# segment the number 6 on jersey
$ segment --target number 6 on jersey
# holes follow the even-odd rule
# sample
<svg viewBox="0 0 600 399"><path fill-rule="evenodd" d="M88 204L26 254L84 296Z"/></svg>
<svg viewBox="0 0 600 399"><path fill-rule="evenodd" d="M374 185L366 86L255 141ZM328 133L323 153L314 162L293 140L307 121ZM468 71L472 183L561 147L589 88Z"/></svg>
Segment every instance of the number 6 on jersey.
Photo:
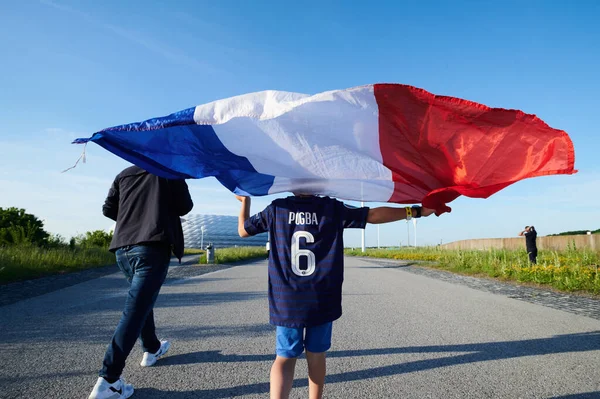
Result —
<svg viewBox="0 0 600 399"><path fill-rule="evenodd" d="M300 249L300 238L305 238L306 243L314 243L314 236L310 233L306 231L297 231L292 235L291 250L291 261L292 271L299 276L309 276L314 273L316 264L315 256L313 252L307 249ZM300 268L300 256L307 256L307 270L301 270Z"/></svg>

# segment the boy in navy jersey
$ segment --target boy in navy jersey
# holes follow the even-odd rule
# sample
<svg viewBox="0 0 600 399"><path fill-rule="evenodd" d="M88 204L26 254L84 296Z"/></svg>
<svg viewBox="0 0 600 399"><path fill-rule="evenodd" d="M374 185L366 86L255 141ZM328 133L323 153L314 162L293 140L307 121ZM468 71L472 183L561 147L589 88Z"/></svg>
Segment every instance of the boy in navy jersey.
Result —
<svg viewBox="0 0 600 399"><path fill-rule="evenodd" d="M276 339L276 358L271 368L270 383L271 398L288 398L292 387L296 359L306 349L309 379L309 397L313 399L322 398L326 367L325 354L331 345L332 322L341 316L343 269L343 229L348 228L364 228L367 223L385 223L413 217L429 216L435 211L420 207L404 208L380 207L371 209L367 207L357 208L350 207L335 199L324 197L295 195L287 198L275 200L261 212L250 218L250 207L251 201L249 197L235 196L242 204L238 222L238 233L242 238L265 232L270 233L270 245L268 273L269 277L268 290L270 313L270 323L277 326Z"/></svg>

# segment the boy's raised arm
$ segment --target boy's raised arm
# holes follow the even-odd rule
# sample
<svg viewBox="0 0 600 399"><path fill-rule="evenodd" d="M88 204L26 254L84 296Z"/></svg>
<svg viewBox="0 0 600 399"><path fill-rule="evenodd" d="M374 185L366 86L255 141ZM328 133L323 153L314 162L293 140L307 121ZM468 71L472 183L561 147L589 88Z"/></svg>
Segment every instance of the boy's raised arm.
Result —
<svg viewBox="0 0 600 399"><path fill-rule="evenodd" d="M386 223L406 219L408 214L410 208L411 217L425 217L433 214L436 210L422 207L412 207L414 208L406 207L402 208L390 207L379 207L375 208L370 208L366 222L374 224ZM420 208L420 215L417 214Z"/></svg>
<svg viewBox="0 0 600 399"><path fill-rule="evenodd" d="M236 195L236 197L241 203L241 207L240 212L238 218L238 232L239 236L244 238L246 237L250 237L250 234L245 230L244 225L245 221L250 218L250 212L251 198L249 197Z"/></svg>

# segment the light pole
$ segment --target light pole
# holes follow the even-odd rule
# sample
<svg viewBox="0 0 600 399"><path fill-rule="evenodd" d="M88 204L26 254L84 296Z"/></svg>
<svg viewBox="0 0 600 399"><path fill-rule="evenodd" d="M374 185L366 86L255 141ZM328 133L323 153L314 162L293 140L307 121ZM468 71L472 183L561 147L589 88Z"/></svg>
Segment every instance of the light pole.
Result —
<svg viewBox="0 0 600 399"><path fill-rule="evenodd" d="M365 228L362 229L361 236L361 248L363 253L366 251L365 244ZM361 201L361 207L364 207L364 201Z"/></svg>
<svg viewBox="0 0 600 399"><path fill-rule="evenodd" d="M417 247L417 222L416 218L413 218L414 230L414 246Z"/></svg>
<svg viewBox="0 0 600 399"><path fill-rule="evenodd" d="M205 229L204 225L202 225L201 228L201 248L202 250L204 246L203 245L203 241Z"/></svg>

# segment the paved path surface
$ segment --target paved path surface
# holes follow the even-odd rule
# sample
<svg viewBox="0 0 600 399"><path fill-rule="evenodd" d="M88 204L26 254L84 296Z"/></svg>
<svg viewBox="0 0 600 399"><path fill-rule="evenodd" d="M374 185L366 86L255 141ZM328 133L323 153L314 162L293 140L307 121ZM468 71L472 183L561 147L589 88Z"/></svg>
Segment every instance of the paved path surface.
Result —
<svg viewBox="0 0 600 399"><path fill-rule="evenodd" d="M507 293L488 284L425 269L399 266L397 262L348 258L344 294L344 316L334 324L333 348L329 354L326 398L600 398L600 332L599 301L582 298L586 306L568 306L562 310L551 304L562 299L549 296L531 303L521 290L512 286ZM157 324L161 336L172 340L173 345L168 355L153 368L143 369L137 365L142 355L138 346L133 351L124 374L136 387L134 398L268 398L268 374L273 355L273 327L269 326L266 292L266 262L260 261L189 278L194 268L173 268L171 277L163 288L156 307ZM125 295L125 282L118 272L0 307L0 398L86 398L93 385L105 348L119 318ZM298 365L292 398L307 398L306 362L301 360Z"/></svg>
<svg viewBox="0 0 600 399"><path fill-rule="evenodd" d="M115 264L102 267L93 268L66 274L57 274L35 279L0 285L0 306L11 304L19 301L48 293L117 272L118 268ZM167 281L175 279L186 278L208 273L230 267L229 265L205 265L201 268L197 267L199 255L185 255L180 263L176 258L172 258Z"/></svg>

